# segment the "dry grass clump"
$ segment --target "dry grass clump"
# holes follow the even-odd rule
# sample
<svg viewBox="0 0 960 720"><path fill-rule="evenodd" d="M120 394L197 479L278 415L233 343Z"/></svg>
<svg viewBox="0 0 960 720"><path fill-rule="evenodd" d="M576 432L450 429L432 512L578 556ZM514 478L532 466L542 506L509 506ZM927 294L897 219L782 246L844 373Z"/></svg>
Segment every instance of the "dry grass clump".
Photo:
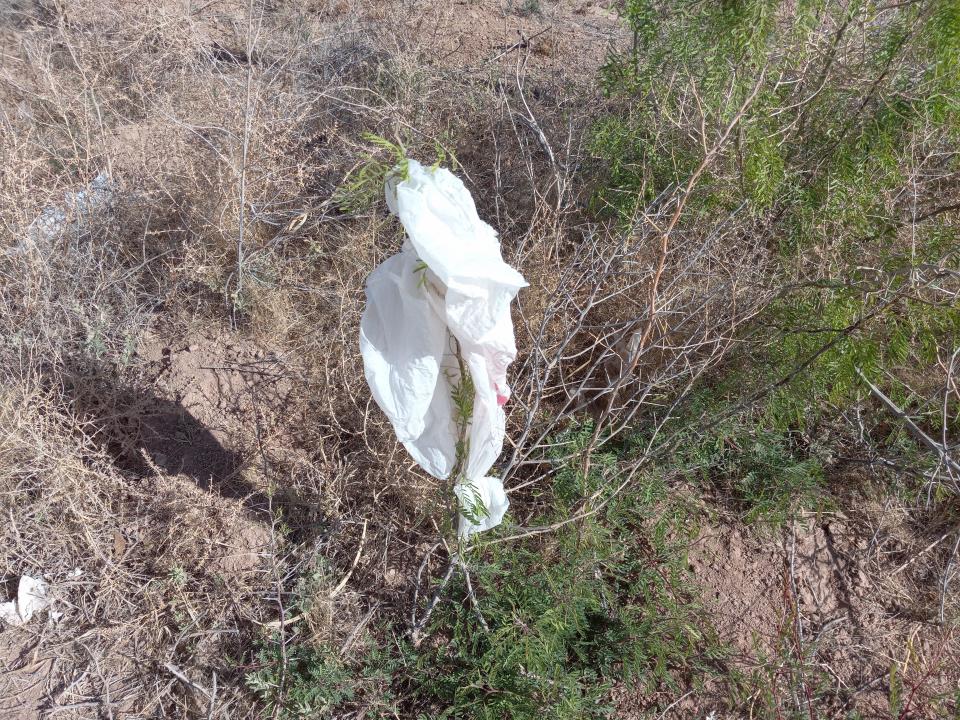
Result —
<svg viewBox="0 0 960 720"><path fill-rule="evenodd" d="M16 685L22 678L32 678L35 692L17 697L26 716L40 708L107 706L111 713L178 714L199 701L242 714L243 703L225 680L235 676L244 649L236 646L236 625L257 621L263 612L255 600L266 582L261 558L272 548L269 531L243 517L235 506L196 488L188 478L163 477L136 479L117 471L113 459L90 439L91 428L76 417L57 410L64 400L38 391L22 395L7 386L0 401L0 478L6 522L3 534L3 575L15 578L22 574L46 578L53 588L54 608L63 614L60 619L26 629L5 645L7 682ZM200 698L169 669L198 667L206 668L222 677L219 698ZM44 671L37 674L37 657ZM207 685L211 677L196 678Z"/></svg>
<svg viewBox="0 0 960 720"><path fill-rule="evenodd" d="M326 49L307 42L292 48L278 25L261 32L256 54L240 61L226 16L195 17L180 3L155 3L144 12L124 2L40 6L18 18L12 64L5 66L0 146L5 233L0 259L0 316L3 402L0 465L6 515L4 577L44 574L52 583L64 618L18 646L12 638L8 666L13 678L31 674L36 667L15 657L33 646L45 663L37 695L15 695L23 708L101 707L109 714L181 716L189 712L244 716L248 702L239 690L260 622L271 621L296 587L297 565L317 558L314 539L306 550L275 527L273 514L197 488L198 479L178 473L172 461L160 468L141 448L151 427L152 370L142 357L144 332L165 314L175 326L180 312L255 324L293 315L270 263L279 259L266 244L310 203L309 183L327 195L330 186L303 162L323 148L324 112L309 113L316 94L297 94L298 71L307 73ZM336 458L328 482L324 465L290 452L289 473L274 480L269 468L251 458L249 472L265 488L285 482L329 499L339 479L350 477ZM296 337L297 327L273 326L262 334L274 338ZM331 625L321 612L313 624L318 633ZM299 552L291 569L283 561L291 547Z"/></svg>

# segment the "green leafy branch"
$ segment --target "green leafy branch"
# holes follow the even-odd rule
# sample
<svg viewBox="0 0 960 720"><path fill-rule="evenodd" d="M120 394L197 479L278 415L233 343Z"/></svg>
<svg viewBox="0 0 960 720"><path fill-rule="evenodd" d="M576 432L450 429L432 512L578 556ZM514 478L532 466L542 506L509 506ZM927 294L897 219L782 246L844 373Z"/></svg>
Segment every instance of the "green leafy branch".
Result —
<svg viewBox="0 0 960 720"><path fill-rule="evenodd" d="M403 145L371 133L363 133L362 138L378 148L367 156L349 174L333 194L333 201L343 213L358 213L369 209L382 194L385 181L393 174L399 175L401 181L409 176L409 161L406 150ZM388 153L387 160L376 157L382 150Z"/></svg>
<svg viewBox="0 0 960 720"><path fill-rule="evenodd" d="M461 506L459 512L473 524L478 524L490 514L477 489L464 475L469 454L469 444L468 431L473 418L475 393L475 386L463 359L458 341L451 337L459 368L459 380L455 383L451 381L451 396L454 406L454 418L457 428L456 457L451 476L453 486L459 484L466 489L467 498L460 498Z"/></svg>

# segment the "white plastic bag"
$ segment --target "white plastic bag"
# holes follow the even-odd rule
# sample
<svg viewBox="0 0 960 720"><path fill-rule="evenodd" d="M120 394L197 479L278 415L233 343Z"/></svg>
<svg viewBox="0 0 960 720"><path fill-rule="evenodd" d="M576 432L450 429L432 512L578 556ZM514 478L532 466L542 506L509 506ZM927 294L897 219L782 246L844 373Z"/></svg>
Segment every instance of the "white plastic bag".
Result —
<svg viewBox="0 0 960 720"><path fill-rule="evenodd" d="M459 517L458 534L462 537L466 537L473 533L485 531L500 524L509 506L509 501L499 478L484 477L455 485L454 492L462 508L471 509L478 503L483 506L484 510L483 514L476 514L468 510L462 511Z"/></svg>
<svg viewBox="0 0 960 720"><path fill-rule="evenodd" d="M459 416L467 403L472 411L461 451L462 478L455 491L462 505L478 499L484 507L476 524L461 514L460 535L492 528L500 522L508 506L500 479L485 476L503 449L505 418L502 407L511 395L505 373L516 354L509 304L527 281L502 260L495 231L478 217L473 199L461 181L444 168L427 168L409 159L404 178L398 170L387 179L386 198L390 210L401 220L407 236L402 251L376 268L367 280L367 304L361 323L360 343L366 378L376 401L391 421L398 437L419 465L439 480L448 478L458 464ZM461 378L461 359L469 379ZM454 399L459 389L460 407Z"/></svg>
<svg viewBox="0 0 960 720"><path fill-rule="evenodd" d="M0 603L0 620L10 625L17 626L22 625L30 621L35 613L47 608L50 603L48 597L49 585L42 579L24 575L19 579L17 598L8 602Z"/></svg>

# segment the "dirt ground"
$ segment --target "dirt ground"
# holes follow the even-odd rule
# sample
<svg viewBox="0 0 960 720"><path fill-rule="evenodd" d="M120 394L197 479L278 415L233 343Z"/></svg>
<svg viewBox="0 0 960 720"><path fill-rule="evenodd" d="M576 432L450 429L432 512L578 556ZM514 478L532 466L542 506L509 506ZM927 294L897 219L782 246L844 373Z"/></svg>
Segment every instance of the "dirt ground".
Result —
<svg viewBox="0 0 960 720"><path fill-rule="evenodd" d="M428 522L416 508L430 481L415 473L384 429L366 425L369 399L353 391L360 376L354 356L355 302L384 242L374 227L368 244L325 246L312 217L277 243L316 243L312 262L321 270L341 262L328 278L279 279L261 325L243 326L190 314L178 295L218 296L212 251L189 243L173 292L150 307L123 377L104 367L78 367L77 378L2 396L1 451L31 470L8 481L29 494L34 509L10 521L3 576L8 594L26 569L49 580L59 621L45 613L23 627L0 629L0 716L14 720L41 718L254 717L243 688L245 650L237 627L277 627L274 606L266 604L290 578L309 570L331 588L348 579L345 590L308 620L311 633L348 636L372 607L406 608L425 547L416 528ZM820 670L810 685L839 687L837 717L854 708L871 718L886 706L885 678L893 661L915 666L919 675L945 661L939 629L910 602L914 588L929 580L911 560L917 548L880 509L865 508L853 518L836 513L799 521L782 533L766 534L723 520L706 521L689 549L688 563L721 639L736 650L728 664L748 674L771 656L785 669L801 645ZM546 93L558 83L584 82L595 77L610 48L629 41L609 0L446 0L363 2L317 0L298 4L296 29L308 37L336 39L416 58L411 73L439 68L465 83L515 84L522 75ZM273 62L269 37L257 49L261 59L246 57L245 1L158 0L143 19L156 26L134 42L116 29L132 12L124 3L62 4L7 0L0 11L0 118L29 118L31 96L53 97L32 57L62 50L41 26L55 16L88 29L119 34L110 72L124 72L125 54L162 57L171 42L214 58L210 75L242 84L246 64ZM199 146L233 157L204 117L172 117L180 98L176 93L162 102L171 116L145 116L132 109L128 121L106 129L86 158L91 166L108 162L117 176L187 177ZM230 215L230 206L213 201L202 207L179 206L169 238L193 221L214 225ZM707 690L683 695L672 709L675 717L727 717ZM277 308L296 292L310 295L314 313L282 326ZM618 718L640 718L651 697L623 687L617 692ZM38 397L62 397L74 427L55 425L36 405ZM163 69L186 108L196 77L175 63ZM59 517L77 537L59 537L42 549L34 539L51 517ZM324 174L298 176L302 168L283 168L308 195L329 194ZM307 142L323 148L348 116L338 109ZM299 520L297 532L276 526L274 504L283 502ZM332 57L311 72L349 75L350 54L340 70ZM38 436L61 438L67 450L35 449ZM83 92L64 84L71 101L84 105ZM54 64L76 81L65 53ZM23 202L20 228L38 209ZM347 537L325 561L329 538ZM46 170L37 162L24 176L42 178ZM317 359L318 336L334 348ZM90 442L76 440L78 427L89 431ZM207 182L216 185L224 177L211 170ZM142 238L161 232L149 223ZM0 247L18 248L16 237Z"/></svg>
<svg viewBox="0 0 960 720"><path fill-rule="evenodd" d="M719 639L733 650L725 662L725 672L784 674L797 671L799 656L809 660L796 685L814 697L828 691L833 699L829 707L817 710L831 717L889 717L890 663L908 668L915 663L916 677L929 693L949 693L955 690L951 674L955 660L948 658L951 635L910 603L908 588L926 579L905 577L917 556L879 551L878 537L887 534L881 508L867 509L854 520L838 512L797 520L792 527L776 533L732 522L705 521L688 548L689 567ZM729 687L707 681L707 686L672 699L663 718L738 718L763 706L758 697L747 697L735 712L729 705ZM620 687L614 692L618 714L624 720L644 717L663 698L644 691ZM892 546L905 546L905 538L887 538Z"/></svg>

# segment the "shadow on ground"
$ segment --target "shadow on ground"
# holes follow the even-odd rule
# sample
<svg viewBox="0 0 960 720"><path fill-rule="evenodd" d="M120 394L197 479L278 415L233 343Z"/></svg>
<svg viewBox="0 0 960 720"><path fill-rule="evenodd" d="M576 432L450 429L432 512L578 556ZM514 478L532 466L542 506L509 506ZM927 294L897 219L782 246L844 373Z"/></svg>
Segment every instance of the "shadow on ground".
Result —
<svg viewBox="0 0 960 720"><path fill-rule="evenodd" d="M187 476L201 489L242 502L247 509L258 514L267 510L269 502L265 494L243 477L244 459L241 454L225 446L212 430L179 402L162 397L151 389L136 386L117 378L113 371L78 361L61 379L64 398L78 417L95 428L92 436L100 447L110 455L118 468L133 476L150 477L162 474Z"/></svg>

